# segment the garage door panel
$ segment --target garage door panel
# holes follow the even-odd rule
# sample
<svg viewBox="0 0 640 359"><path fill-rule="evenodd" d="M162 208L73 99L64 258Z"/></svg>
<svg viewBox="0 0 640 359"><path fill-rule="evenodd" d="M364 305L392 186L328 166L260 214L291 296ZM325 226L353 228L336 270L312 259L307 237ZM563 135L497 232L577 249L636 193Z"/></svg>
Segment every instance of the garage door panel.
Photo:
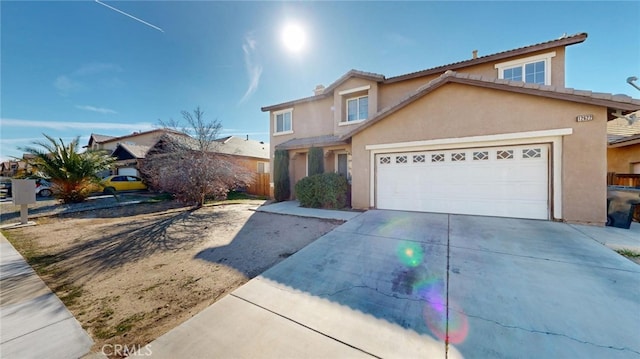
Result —
<svg viewBox="0 0 640 359"><path fill-rule="evenodd" d="M509 146L490 148L480 148L386 154L376 156L376 204L378 208L390 209L514 217L546 219L549 217L548 204L548 145L543 145Z"/></svg>

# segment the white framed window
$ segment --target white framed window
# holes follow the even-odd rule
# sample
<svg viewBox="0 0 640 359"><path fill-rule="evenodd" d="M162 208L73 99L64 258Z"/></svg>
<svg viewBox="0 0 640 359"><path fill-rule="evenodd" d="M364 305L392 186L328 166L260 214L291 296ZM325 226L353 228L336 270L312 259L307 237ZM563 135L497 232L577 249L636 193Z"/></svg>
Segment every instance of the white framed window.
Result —
<svg viewBox="0 0 640 359"><path fill-rule="evenodd" d="M293 108L277 111L273 113L274 129L274 135L281 135L293 133L292 120L293 120L292 116Z"/></svg>
<svg viewBox="0 0 640 359"><path fill-rule="evenodd" d="M346 120L347 122L358 121L362 121L368 119L368 96L361 96L359 97L351 98L346 100L347 108L347 115Z"/></svg>
<svg viewBox="0 0 640 359"><path fill-rule="evenodd" d="M508 80L547 85L551 85L551 59L556 56L556 52L552 52L543 54L521 59L500 63L494 66L498 71L498 78Z"/></svg>

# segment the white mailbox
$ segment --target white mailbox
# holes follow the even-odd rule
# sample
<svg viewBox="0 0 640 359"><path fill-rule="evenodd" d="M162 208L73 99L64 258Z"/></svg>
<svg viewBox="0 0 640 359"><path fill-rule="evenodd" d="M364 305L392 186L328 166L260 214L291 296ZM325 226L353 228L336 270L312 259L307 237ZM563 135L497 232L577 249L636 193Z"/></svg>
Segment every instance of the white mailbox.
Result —
<svg viewBox="0 0 640 359"><path fill-rule="evenodd" d="M12 179L12 191L13 205L21 205L20 212L21 224L28 224L28 204L36 203L35 184L35 180L29 179Z"/></svg>
<svg viewBox="0 0 640 359"><path fill-rule="evenodd" d="M31 204L36 203L36 199L35 188L36 187L35 180L31 179L12 179L12 190L13 204L16 205Z"/></svg>

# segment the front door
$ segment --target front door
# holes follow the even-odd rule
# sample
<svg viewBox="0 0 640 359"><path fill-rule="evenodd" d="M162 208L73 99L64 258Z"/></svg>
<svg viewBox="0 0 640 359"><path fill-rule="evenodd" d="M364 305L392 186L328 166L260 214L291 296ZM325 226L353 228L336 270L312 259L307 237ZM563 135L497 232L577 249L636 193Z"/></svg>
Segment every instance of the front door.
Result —
<svg viewBox="0 0 640 359"><path fill-rule="evenodd" d="M348 171L347 158L347 154L338 154L337 157L337 173L341 174L342 175L346 178L348 179Z"/></svg>

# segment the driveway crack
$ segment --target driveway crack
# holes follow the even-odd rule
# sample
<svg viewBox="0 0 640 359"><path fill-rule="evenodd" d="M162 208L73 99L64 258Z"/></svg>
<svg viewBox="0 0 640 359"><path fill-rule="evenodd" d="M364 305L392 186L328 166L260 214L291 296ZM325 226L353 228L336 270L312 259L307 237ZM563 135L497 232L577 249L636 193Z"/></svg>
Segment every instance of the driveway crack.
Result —
<svg viewBox="0 0 640 359"><path fill-rule="evenodd" d="M446 284L445 288L446 302L446 319L445 323L446 327L445 332L445 359L448 359L449 349L449 314L450 310L449 301L449 290L450 268L450 238L451 228L450 223L451 215L447 215L447 241L446 276Z"/></svg>
<svg viewBox="0 0 640 359"><path fill-rule="evenodd" d="M477 319L496 324L504 328L520 330L539 334L557 336L563 337L582 344L586 344L602 348L611 349L622 351L628 351L636 354L640 354L640 352L630 348L624 347L618 347L610 345L599 344L586 341L567 335L566 334L553 332L534 329L523 328L518 326L504 324L494 320L482 317L476 315L472 315L468 313L464 313L469 317Z"/></svg>

